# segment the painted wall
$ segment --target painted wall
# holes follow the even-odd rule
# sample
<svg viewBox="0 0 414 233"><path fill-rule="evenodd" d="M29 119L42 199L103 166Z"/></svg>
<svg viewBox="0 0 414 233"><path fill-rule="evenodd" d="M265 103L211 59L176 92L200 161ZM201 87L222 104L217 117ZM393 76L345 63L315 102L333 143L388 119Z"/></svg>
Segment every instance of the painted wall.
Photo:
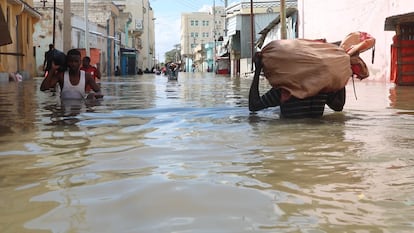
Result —
<svg viewBox="0 0 414 233"><path fill-rule="evenodd" d="M12 43L8 45L0 46L0 52L5 53L11 53L9 54L0 54L1 72L5 73L18 72L22 74L24 79L32 77L35 72L35 64L32 39L33 35L33 24L37 22L40 18L40 14L31 8L32 1L27 1L25 5L22 1L10 1L0 0L0 4L7 23L9 28Z"/></svg>
<svg viewBox="0 0 414 233"><path fill-rule="evenodd" d="M393 32L384 31L384 25L386 17L399 14L414 12L414 1L410 0L361 0L357 1L351 0L298 0L299 20L299 37L311 39L318 38L326 38L329 42L341 40L349 33L355 31L363 31L367 32L376 38L375 55L375 62L371 65L371 50L360 55L367 64L370 70L370 80L389 81L390 53L390 46L392 43L392 38L395 33Z"/></svg>
<svg viewBox="0 0 414 233"><path fill-rule="evenodd" d="M35 76L43 76L43 67L45 55L45 52L48 51L48 45L53 43L53 7L48 7L34 8L42 14L42 18L34 25L33 44L36 53L35 56L36 69ZM63 10L56 8L56 22L55 35L55 48L63 52L63 39L62 41L63 33Z"/></svg>
<svg viewBox="0 0 414 233"><path fill-rule="evenodd" d="M35 24L35 30L33 38L33 43L36 53L35 57L36 61L36 70L37 76L43 76L43 65L45 56L44 55L48 49L48 45L53 42L53 7L38 7L37 10L42 13L42 18L39 22ZM90 50L99 50L99 56L95 55L93 57L91 51L91 64L94 65L99 62L102 74L107 74L107 65L106 61L107 47L107 43L106 28L100 25L98 25L89 21L89 46ZM85 22L83 18L74 14L71 19L72 31L72 35L70 48L85 48ZM55 48L66 53L63 48L63 10L56 7L56 18L55 41Z"/></svg>

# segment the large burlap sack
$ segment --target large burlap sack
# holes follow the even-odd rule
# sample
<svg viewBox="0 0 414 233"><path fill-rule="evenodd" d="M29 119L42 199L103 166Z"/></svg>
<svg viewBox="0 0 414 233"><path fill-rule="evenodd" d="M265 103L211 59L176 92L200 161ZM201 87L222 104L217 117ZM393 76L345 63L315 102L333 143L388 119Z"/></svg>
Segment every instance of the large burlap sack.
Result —
<svg viewBox="0 0 414 233"><path fill-rule="evenodd" d="M297 39L295 40L275 40L263 47L262 52L263 71L265 76L271 85L276 88L283 88L292 95L298 98L305 98L313 96L319 93L325 93L337 91L344 87L352 74L349 55L341 48L335 45L318 41L304 40Z"/></svg>
<svg viewBox="0 0 414 233"><path fill-rule="evenodd" d="M340 47L344 49L348 54L352 56L366 51L367 50L374 47L375 45L375 38L374 38L369 34L365 32L364 32L356 31L358 32L353 32L347 35L342 41L340 45Z"/></svg>

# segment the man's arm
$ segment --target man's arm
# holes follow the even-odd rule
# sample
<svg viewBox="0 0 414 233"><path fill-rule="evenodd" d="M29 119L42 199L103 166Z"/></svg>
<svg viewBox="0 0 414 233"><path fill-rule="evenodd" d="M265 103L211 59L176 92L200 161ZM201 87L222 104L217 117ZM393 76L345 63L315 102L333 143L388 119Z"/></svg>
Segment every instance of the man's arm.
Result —
<svg viewBox="0 0 414 233"><path fill-rule="evenodd" d="M51 67L46 77L42 82L40 88L41 91L46 91L52 89L50 88L54 88L59 81L60 77L62 74L63 73L59 73L57 69L59 68L59 66L54 64L53 61Z"/></svg>
<svg viewBox="0 0 414 233"><path fill-rule="evenodd" d="M102 79L101 78L100 63L97 63L96 66L96 76L98 79Z"/></svg>
<svg viewBox="0 0 414 233"><path fill-rule="evenodd" d="M345 87L340 90L334 93L328 95L326 104L333 110L336 111L342 111L345 104L346 96L346 92Z"/></svg>
<svg viewBox="0 0 414 233"><path fill-rule="evenodd" d="M254 57L255 71L253 79L250 87L249 96L249 110L252 111L258 111L265 108L265 106L261 100L259 92L259 81L260 75L262 68L262 63L261 54L257 53L256 53Z"/></svg>
<svg viewBox="0 0 414 233"><path fill-rule="evenodd" d="M100 92L100 88L98 84L96 83L94 79L90 73L86 73L85 71L85 86L88 85L92 88L92 90L96 93Z"/></svg>
<svg viewBox="0 0 414 233"><path fill-rule="evenodd" d="M48 54L46 51L44 57L43 70L46 71L46 65Z"/></svg>
<svg viewBox="0 0 414 233"><path fill-rule="evenodd" d="M85 86L89 85L95 93L90 93L90 95L88 95L88 98L103 98L103 95L101 94L99 85L97 84L91 74L85 72Z"/></svg>

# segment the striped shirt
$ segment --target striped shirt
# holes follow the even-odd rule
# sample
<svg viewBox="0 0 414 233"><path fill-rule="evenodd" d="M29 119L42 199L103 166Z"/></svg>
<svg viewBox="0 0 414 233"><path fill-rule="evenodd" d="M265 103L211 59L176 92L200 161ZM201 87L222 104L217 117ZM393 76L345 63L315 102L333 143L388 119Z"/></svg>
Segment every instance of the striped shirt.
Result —
<svg viewBox="0 0 414 233"><path fill-rule="evenodd" d="M299 99L292 96L290 99L283 103L280 102L281 93L279 89L272 88L268 92L261 96L261 101L266 108L271 107L280 106L281 116L287 118L313 118L322 117L324 110L326 104L334 110L337 111L341 111L345 102L345 88L337 92L328 94L326 93L322 93L315 96L303 99Z"/></svg>

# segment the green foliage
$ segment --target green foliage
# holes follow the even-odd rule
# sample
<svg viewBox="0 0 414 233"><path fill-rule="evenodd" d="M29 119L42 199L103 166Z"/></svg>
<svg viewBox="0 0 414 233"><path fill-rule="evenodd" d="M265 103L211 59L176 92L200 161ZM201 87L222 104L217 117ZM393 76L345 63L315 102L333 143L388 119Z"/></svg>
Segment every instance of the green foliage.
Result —
<svg viewBox="0 0 414 233"><path fill-rule="evenodd" d="M176 48L166 52L165 55L165 63L172 62L179 62L181 59L181 52L179 44L178 44L174 46Z"/></svg>

